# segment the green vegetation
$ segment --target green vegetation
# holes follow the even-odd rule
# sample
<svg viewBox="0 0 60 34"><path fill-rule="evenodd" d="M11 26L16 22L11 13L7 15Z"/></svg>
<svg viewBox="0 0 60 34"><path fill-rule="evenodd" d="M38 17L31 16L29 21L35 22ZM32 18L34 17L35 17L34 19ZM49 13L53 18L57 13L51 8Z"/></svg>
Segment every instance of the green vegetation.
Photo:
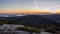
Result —
<svg viewBox="0 0 60 34"><path fill-rule="evenodd" d="M22 30L32 32L38 32L40 30L34 27L32 29L30 26L26 26L24 27L19 27L15 30Z"/></svg>
<svg viewBox="0 0 60 34"><path fill-rule="evenodd" d="M0 19L0 24L1 26L4 22L2 21L5 21Z"/></svg>
<svg viewBox="0 0 60 34"><path fill-rule="evenodd" d="M42 30L46 30L44 31L55 33L59 30L60 30L60 27L58 27L54 25L45 26L41 26L37 25L32 27L33 26L30 26L22 24L23 25L25 26L23 27L19 27L15 30L22 30L32 32L40 32ZM0 25L5 24L20 24L22 23L17 23L17 21L13 20L6 20L0 19Z"/></svg>

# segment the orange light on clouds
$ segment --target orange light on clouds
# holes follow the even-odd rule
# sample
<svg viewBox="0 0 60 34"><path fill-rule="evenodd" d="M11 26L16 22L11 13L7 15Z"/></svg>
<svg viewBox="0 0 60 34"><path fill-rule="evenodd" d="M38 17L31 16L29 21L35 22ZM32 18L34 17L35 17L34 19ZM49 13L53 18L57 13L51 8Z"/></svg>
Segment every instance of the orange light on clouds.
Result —
<svg viewBox="0 0 60 34"><path fill-rule="evenodd" d="M40 10L17 10L11 9L7 9L5 10L0 10L0 13L9 14L53 14L48 10L42 10L44 9Z"/></svg>
<svg viewBox="0 0 60 34"><path fill-rule="evenodd" d="M56 11L56 14L60 14L60 9Z"/></svg>

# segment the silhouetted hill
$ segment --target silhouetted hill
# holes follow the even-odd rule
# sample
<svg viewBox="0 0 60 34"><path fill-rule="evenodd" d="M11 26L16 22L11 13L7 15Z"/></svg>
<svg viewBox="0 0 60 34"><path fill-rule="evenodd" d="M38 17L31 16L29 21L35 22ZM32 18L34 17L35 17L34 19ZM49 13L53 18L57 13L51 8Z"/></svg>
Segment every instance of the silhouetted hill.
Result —
<svg viewBox="0 0 60 34"><path fill-rule="evenodd" d="M40 15L47 18L52 19L60 23L60 14L57 14L53 15Z"/></svg>
<svg viewBox="0 0 60 34"><path fill-rule="evenodd" d="M28 16L24 16L20 18L19 16L20 19L17 18L17 20L23 23L27 23L27 24L32 26L39 25L39 26L42 25L48 25L46 26L51 25L55 25L60 26L60 23L59 23L53 19L46 18L38 15L26 15Z"/></svg>
<svg viewBox="0 0 60 34"><path fill-rule="evenodd" d="M23 16L11 17L0 17L3 18L5 20L13 20L17 23L15 24L22 24L32 26L37 26L35 25L40 26L46 26L53 25L60 26L60 23L59 23L53 19L48 18L43 15L25 15L27 16Z"/></svg>
<svg viewBox="0 0 60 34"><path fill-rule="evenodd" d="M24 25L24 28L20 28L22 27L16 29L26 31L32 31L36 32L42 30L42 29L48 32L55 32L60 31L60 23L56 20L54 18L53 19L51 14L51 16L49 15L45 16L47 15L24 15L26 16L22 16L10 17L0 17L0 25L5 24L15 24ZM53 14L53 16L54 16L54 15ZM56 15L55 16L56 18ZM50 17L49 18L49 16L50 16ZM30 30L30 28L31 28L31 29ZM34 30L34 28L35 28L35 29ZM37 31L37 29L38 29L38 30Z"/></svg>

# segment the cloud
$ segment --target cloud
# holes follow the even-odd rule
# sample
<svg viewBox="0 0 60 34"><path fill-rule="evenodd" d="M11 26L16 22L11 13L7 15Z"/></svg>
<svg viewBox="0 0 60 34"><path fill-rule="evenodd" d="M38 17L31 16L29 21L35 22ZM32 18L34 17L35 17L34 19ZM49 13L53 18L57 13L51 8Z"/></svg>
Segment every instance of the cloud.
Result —
<svg viewBox="0 0 60 34"><path fill-rule="evenodd" d="M49 9L51 11L49 12L54 12L59 9L60 9L60 1L59 3L60 0L38 0L37 3L38 1L38 5L40 9Z"/></svg>

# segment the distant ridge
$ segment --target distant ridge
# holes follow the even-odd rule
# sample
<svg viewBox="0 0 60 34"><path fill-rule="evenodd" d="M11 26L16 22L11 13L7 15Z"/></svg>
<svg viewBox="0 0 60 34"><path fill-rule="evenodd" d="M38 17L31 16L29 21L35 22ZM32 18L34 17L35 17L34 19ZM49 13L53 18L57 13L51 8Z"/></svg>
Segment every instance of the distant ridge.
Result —
<svg viewBox="0 0 60 34"><path fill-rule="evenodd" d="M50 18L47 18L52 16L50 16L46 17L48 16L45 17L44 15L25 15L27 16L22 16L10 17L0 17L2 19L6 20L10 20L14 21L12 20L16 21L17 24L23 24L32 25L33 23L33 27L34 26L39 24L40 25L53 25L60 26L60 23L54 19Z"/></svg>
<svg viewBox="0 0 60 34"><path fill-rule="evenodd" d="M46 18L52 19L58 22L60 22L60 14L52 14L54 15L50 14L44 14L46 15L42 14L0 14L0 17L15 17L22 16L33 15L37 15L42 16Z"/></svg>
<svg viewBox="0 0 60 34"><path fill-rule="evenodd" d="M24 16L26 15L16 14L0 14L0 17L15 17L20 16Z"/></svg>

